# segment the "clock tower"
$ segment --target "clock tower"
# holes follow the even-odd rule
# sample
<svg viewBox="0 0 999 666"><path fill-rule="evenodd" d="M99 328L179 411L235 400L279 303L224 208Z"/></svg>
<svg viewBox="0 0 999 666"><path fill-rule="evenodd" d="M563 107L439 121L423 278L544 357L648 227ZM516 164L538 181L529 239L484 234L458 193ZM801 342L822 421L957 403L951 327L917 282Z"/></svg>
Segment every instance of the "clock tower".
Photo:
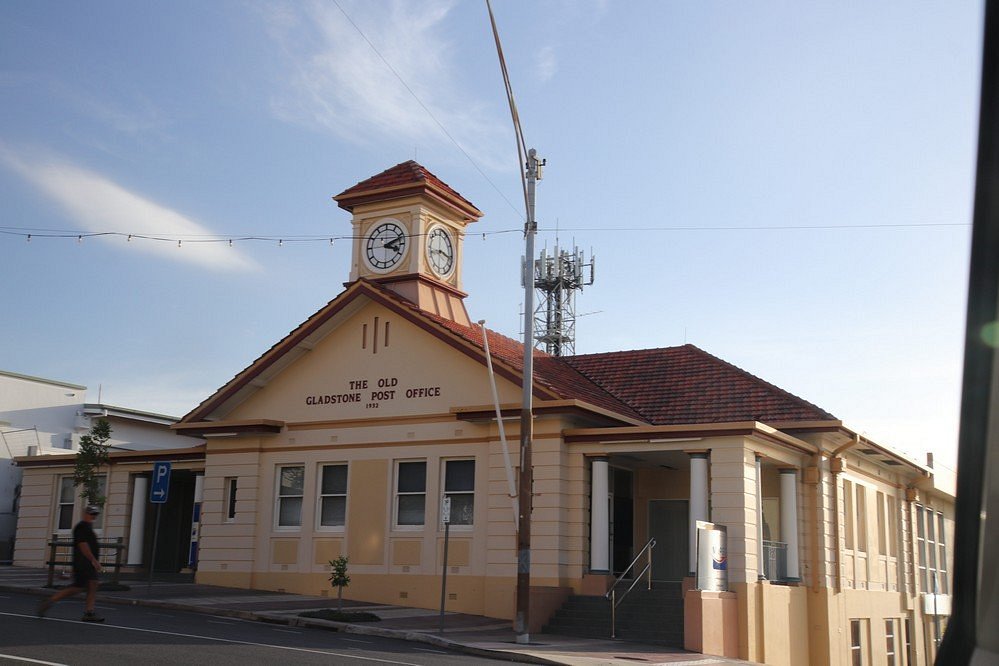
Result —
<svg viewBox="0 0 999 666"><path fill-rule="evenodd" d="M378 282L429 312L465 325L471 324L463 302L466 295L461 289L461 253L465 227L482 216L482 212L454 190L415 161L406 161L359 183L334 197L340 207L352 213L353 240L350 282L363 278Z"/></svg>

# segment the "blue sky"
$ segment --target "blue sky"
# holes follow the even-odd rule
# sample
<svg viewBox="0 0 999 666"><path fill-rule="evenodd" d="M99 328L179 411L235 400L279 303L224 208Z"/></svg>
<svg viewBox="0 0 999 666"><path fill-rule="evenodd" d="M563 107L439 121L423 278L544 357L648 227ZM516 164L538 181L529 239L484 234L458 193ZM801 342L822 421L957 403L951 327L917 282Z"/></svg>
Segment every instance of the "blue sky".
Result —
<svg viewBox="0 0 999 666"><path fill-rule="evenodd" d="M527 140L549 163L538 191L539 246L576 243L597 256L597 282L580 296L579 353L693 343L832 412L882 443L920 455L928 450L955 457L976 141L982 10L981 2L884 2L858 8L840 3L573 1L496 1L495 10ZM182 415L338 293L349 274L349 241L196 243L199 238L346 236L350 218L330 198L355 183L409 158L419 161L487 213L466 238L464 277L470 314L509 336L519 336L521 234L522 210L515 146L484 3L430 1L222 2L10 2L0 4L0 232L4 316L0 322L0 369L89 385L91 399L152 411ZM168 243L112 236L75 239L88 231L160 236Z"/></svg>

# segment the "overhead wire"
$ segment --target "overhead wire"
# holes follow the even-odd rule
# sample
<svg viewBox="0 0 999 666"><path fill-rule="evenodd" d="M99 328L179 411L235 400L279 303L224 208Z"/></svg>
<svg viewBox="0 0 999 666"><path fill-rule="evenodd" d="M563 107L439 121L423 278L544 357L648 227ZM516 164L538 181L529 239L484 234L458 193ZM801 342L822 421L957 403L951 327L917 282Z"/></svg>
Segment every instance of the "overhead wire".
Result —
<svg viewBox="0 0 999 666"><path fill-rule="evenodd" d="M140 240L183 244L227 243L231 246L236 243L255 242L273 242L279 244L326 243L333 244L337 241L363 240L366 236L309 234L273 235L222 234L182 234L144 233L116 231L94 231L90 232L17 226L0 226L0 236L14 236L24 238L29 242L34 239L75 239L79 242L91 238L121 237L129 241ZM732 232L835 230L889 229L913 229L970 227L970 223L936 222L921 223L894 223L795 225L791 224L746 226L728 225L704 226L596 227L579 227L539 228L536 232L544 234L557 234L561 232L624 233L727 231ZM485 241L488 237L513 233L522 233L524 229L510 228L481 232L465 232L466 237L480 236ZM409 233L403 235L408 239L424 237L426 233Z"/></svg>
<svg viewBox="0 0 999 666"><path fill-rule="evenodd" d="M360 35L372 50L376 54L440 129L443 133L458 149L479 173L511 208L519 215L519 211L499 188L488 176L478 164L452 135L443 124L415 92L389 61L383 55L344 9L337 0L331 0L337 7L347 20Z"/></svg>
<svg viewBox="0 0 999 666"><path fill-rule="evenodd" d="M486 4L501 71L515 132L520 169L518 169L522 186L525 208L525 234L527 230L526 225L531 224L528 218L530 207L525 169L527 149L512 88L498 31L490 0L486 0Z"/></svg>

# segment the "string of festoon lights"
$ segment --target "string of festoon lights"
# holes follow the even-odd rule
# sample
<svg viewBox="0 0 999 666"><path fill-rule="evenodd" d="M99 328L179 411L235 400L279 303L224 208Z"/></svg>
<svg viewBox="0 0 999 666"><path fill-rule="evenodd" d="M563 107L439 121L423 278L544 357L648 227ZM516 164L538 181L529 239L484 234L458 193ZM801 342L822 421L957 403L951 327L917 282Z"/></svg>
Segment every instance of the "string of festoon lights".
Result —
<svg viewBox="0 0 999 666"><path fill-rule="evenodd" d="M0 235L20 237L29 243L35 240L74 240L79 244L90 238L121 238L127 242L148 241L173 244L180 248L187 244L225 244L231 247L243 243L272 243L282 247L287 244L326 244L333 247L337 241L351 241L365 238L352 235L293 235L271 236L267 235L191 234L157 234L115 231L86 231L0 226ZM916 222L909 223L852 224L840 225L796 225L792 224L753 226L690 226L628 227L557 227L537 230L542 234L555 234L575 232L598 233L602 232L627 233L714 231L730 231L743 232L785 230L846 230L869 229L905 229L947 227L969 227L971 223L939 222ZM464 234L471 237L480 236L484 242L491 236L524 232L520 227ZM420 238L428 234L414 233L405 235L407 239Z"/></svg>
<svg viewBox="0 0 999 666"><path fill-rule="evenodd" d="M0 235L20 237L29 243L35 240L74 240L81 245L84 240L94 238L120 238L129 243L136 241L149 241L173 244L180 248L187 244L225 244L231 247L237 244L250 242L273 243L282 248L286 244L318 243L334 246L337 241L351 241L364 238L352 235L286 235L282 236L207 234L200 235L188 234L175 235L112 231L86 232L20 227L0 227ZM493 235L521 232L518 228L477 233L484 240ZM406 239L419 238L428 234L406 234Z"/></svg>

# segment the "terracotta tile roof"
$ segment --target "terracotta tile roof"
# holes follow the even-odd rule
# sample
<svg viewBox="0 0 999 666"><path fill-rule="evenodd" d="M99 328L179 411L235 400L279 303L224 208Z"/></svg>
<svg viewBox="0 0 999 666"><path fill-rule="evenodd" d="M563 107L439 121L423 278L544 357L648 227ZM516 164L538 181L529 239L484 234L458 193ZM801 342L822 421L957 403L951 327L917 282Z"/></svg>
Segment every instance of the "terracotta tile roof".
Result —
<svg viewBox="0 0 999 666"><path fill-rule="evenodd" d="M558 358L539 350L534 350L534 381L549 390L561 399L577 399L634 419L642 419L641 415L602 388L592 382ZM515 369L520 374L523 370L523 347L522 343L487 328L490 352L494 359L501 360ZM456 322L430 315L436 321L474 345L484 349L481 326L465 326Z"/></svg>
<svg viewBox="0 0 999 666"><path fill-rule="evenodd" d="M362 181L333 197L343 209L351 210L356 203L377 200L384 198L403 196L409 193L408 185L422 190L429 190L476 219L483 214L475 206L456 191L424 167L413 160L408 160ZM379 197L377 193L382 193L387 196Z"/></svg>
<svg viewBox="0 0 999 666"><path fill-rule="evenodd" d="M835 420L828 412L691 345L678 347L561 357L554 357L538 350L534 350L535 392L561 399L578 399L629 418L655 425L668 425L756 420L764 422ZM468 343L474 350L484 350L481 327L463 325L427 312L379 283L360 279L294 330L183 418L182 423L206 419L253 379L353 299L365 293L411 316L415 322L424 321L429 330L443 336L454 335L457 344ZM487 329L490 350L495 363L501 363L509 369L502 372L512 381L518 381L523 365L521 342Z"/></svg>
<svg viewBox="0 0 999 666"><path fill-rule="evenodd" d="M565 357L561 361L574 368L590 380L629 405L651 424L666 425L754 420L764 422L823 420L836 420L828 412L690 344L678 347L616 352Z"/></svg>

